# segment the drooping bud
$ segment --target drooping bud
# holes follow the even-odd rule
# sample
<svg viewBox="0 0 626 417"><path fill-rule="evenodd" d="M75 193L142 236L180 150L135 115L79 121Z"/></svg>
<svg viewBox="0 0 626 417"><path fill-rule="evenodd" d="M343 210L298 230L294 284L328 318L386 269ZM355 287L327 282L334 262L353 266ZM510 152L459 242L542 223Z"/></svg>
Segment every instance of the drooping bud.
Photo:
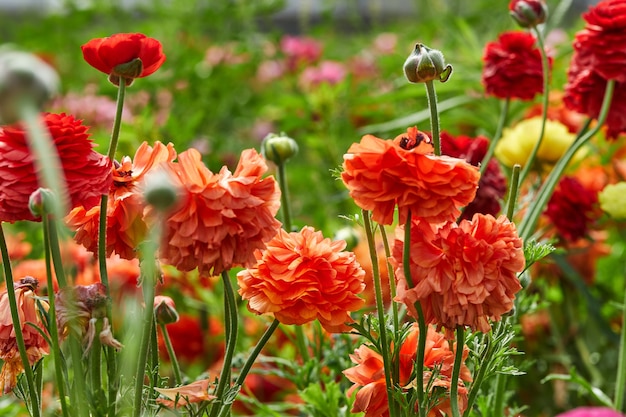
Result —
<svg viewBox="0 0 626 417"><path fill-rule="evenodd" d="M115 66L112 71L108 78L110 82L119 87L121 77L125 80L125 85L129 86L133 83L134 79L140 76L143 70L143 61L139 58L135 58L127 63L120 64Z"/></svg>
<svg viewBox="0 0 626 417"><path fill-rule="evenodd" d="M429 48L420 43L417 43L414 50L406 60L403 67L406 78L412 83L417 83L438 80L442 82L446 82L452 73L452 65L446 65L443 54L438 50Z"/></svg>
<svg viewBox="0 0 626 417"><path fill-rule="evenodd" d="M59 76L53 68L35 55L25 52L2 48L0 52L0 124L11 124L20 120L20 107L24 101L29 101L38 108L42 108L59 90Z"/></svg>
<svg viewBox="0 0 626 417"><path fill-rule="evenodd" d="M165 325L177 322L179 320L179 316L175 307L175 303L170 297L166 296L156 296L154 300L154 310L157 323Z"/></svg>
<svg viewBox="0 0 626 417"><path fill-rule="evenodd" d="M173 207L178 199L178 189L171 181L165 171L159 169L152 172L145 177L144 196L147 203L155 208L159 211L164 212Z"/></svg>
<svg viewBox="0 0 626 417"><path fill-rule="evenodd" d="M534 27L546 21L548 11L547 6L543 0L511 0L509 4L509 10L512 17L521 27L526 28Z"/></svg>
<svg viewBox="0 0 626 417"><path fill-rule="evenodd" d="M261 145L261 152L265 159L272 161L277 165L281 165L289 159L297 154L298 150L298 146L295 140L287 136L283 132L279 135L270 132L264 139Z"/></svg>

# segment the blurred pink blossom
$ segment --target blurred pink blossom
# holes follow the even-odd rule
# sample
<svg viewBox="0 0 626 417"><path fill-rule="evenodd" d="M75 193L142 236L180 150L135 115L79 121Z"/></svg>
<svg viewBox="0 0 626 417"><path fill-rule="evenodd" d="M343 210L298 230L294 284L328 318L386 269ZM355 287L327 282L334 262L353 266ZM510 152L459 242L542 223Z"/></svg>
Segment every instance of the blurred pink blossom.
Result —
<svg viewBox="0 0 626 417"><path fill-rule="evenodd" d="M209 67L214 67L221 64L228 65L234 65L248 62L250 58L248 54L244 53L237 53L237 43L231 42L224 45L213 45L206 50L203 63Z"/></svg>
<svg viewBox="0 0 626 417"><path fill-rule="evenodd" d="M340 83L345 78L347 71L343 64L335 61L323 61L316 67L307 67L300 75L299 80L299 84L302 89L308 90L322 83L326 83L333 85Z"/></svg>
<svg viewBox="0 0 626 417"><path fill-rule="evenodd" d="M280 45L282 53L286 56L288 69L292 71L297 69L300 65L314 63L322 56L322 47L321 43L314 39L306 37L301 37L286 35L281 40Z"/></svg>
<svg viewBox="0 0 626 417"><path fill-rule="evenodd" d="M285 62L278 60L266 60L261 62L258 68L257 67L256 80L260 83L268 83L273 81L282 77L285 72Z"/></svg>
<svg viewBox="0 0 626 417"><path fill-rule="evenodd" d="M624 414L607 407L579 407L557 415L556 417L624 417Z"/></svg>
<svg viewBox="0 0 626 417"><path fill-rule="evenodd" d="M397 43L397 35L393 33L380 33L374 40L373 44L374 48L374 52L380 55L386 55L394 53Z"/></svg>

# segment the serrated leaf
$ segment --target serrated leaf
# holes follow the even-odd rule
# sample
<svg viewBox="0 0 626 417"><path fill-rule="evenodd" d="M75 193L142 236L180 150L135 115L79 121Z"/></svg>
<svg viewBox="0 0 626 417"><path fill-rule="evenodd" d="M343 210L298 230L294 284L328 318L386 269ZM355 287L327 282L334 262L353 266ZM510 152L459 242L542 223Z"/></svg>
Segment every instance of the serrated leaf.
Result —
<svg viewBox="0 0 626 417"><path fill-rule="evenodd" d="M537 242L534 238L525 242L524 247L524 254L526 261L526 269L528 269L531 265L547 256L557 250L550 241Z"/></svg>

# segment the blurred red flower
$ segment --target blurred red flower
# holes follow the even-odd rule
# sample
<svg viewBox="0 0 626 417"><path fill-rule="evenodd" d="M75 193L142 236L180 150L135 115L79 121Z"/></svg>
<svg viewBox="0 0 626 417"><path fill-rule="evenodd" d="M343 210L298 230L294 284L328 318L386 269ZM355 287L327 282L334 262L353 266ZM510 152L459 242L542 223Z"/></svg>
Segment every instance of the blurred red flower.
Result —
<svg viewBox="0 0 626 417"><path fill-rule="evenodd" d="M406 134L399 135L393 141L380 139L371 135L364 136L360 143L352 144L344 158L342 178L356 204L363 209L371 211L373 219L379 223L388 225L393 223L394 209L398 206L400 223L405 223L409 209L414 216L433 222L453 220L460 214L459 207L463 207L474 199L479 179L478 169L470 165L464 160L447 156L434 156L427 136L414 127L408 129Z"/></svg>
<svg viewBox="0 0 626 417"><path fill-rule="evenodd" d="M365 412L364 417L385 417L389 416L388 404L382 356L366 345L361 345L350 357L357 365L342 372L354 385L346 392L349 397L358 388L352 412ZM437 332L433 326L428 326L426 348L424 355L424 361L425 371L423 375L424 385L433 388L442 387L449 391L454 362L455 350L450 348L450 344L444 334ZM415 386L415 382L410 379L414 375L419 329L415 322L401 345L398 356L399 380L393 382L406 390ZM468 392L463 381L470 382L472 378L468 367L462 362L458 384L459 392L459 408L462 413L467 406L467 396ZM433 417L443 415L450 415L449 394L440 397L429 411L428 416ZM463 361L468 357L469 350L464 346ZM437 374L432 371L438 369Z"/></svg>
<svg viewBox="0 0 626 417"><path fill-rule="evenodd" d="M167 324L166 328L178 361L188 364L199 363L208 367L213 366L222 359L224 352L224 330L223 326L218 318L213 317L206 319L202 319L188 313L180 313L179 320L173 323ZM162 334L158 332L158 339L159 351L163 359L169 360L168 354Z"/></svg>
<svg viewBox="0 0 626 417"><path fill-rule="evenodd" d="M471 219L475 213L489 214L495 216L499 214L501 209L501 202L506 192L506 180L498 162L492 158L488 163L486 168L480 179L474 200L467 205L461 215L461 219ZM479 136L472 138L461 135L455 137L444 131L441 135L442 154L465 159L471 164L478 167L487 152L489 141L485 136Z"/></svg>
<svg viewBox="0 0 626 417"><path fill-rule="evenodd" d="M122 77L130 79L145 77L153 73L162 65L166 58L163 52L161 43L157 40L140 33L119 33L109 37L92 39L81 47L85 61L98 70L115 77ZM140 60L139 71L134 68L129 69L126 65L131 64L136 60ZM115 83L114 79L110 80Z"/></svg>
<svg viewBox="0 0 626 417"><path fill-rule="evenodd" d="M563 177L560 181L549 201L545 213L551 223L556 229L558 234L567 241L574 241L587 235L589 231L591 223L599 217L601 213L597 206L598 199L597 192L586 188L574 177Z"/></svg>
<svg viewBox="0 0 626 417"><path fill-rule="evenodd" d="M435 225L416 218L411 225L411 271L414 287L408 288L402 266L404 231L402 226L397 229L392 258L398 280L396 300L405 303L413 316L417 317L414 305L416 301L421 301L426 322L443 326L450 336L458 324L484 333L492 330L488 319L499 320L501 316L512 309L515 295L521 288L517 274L524 269L525 263L522 240L518 235L514 224L504 216L496 218L490 215L475 214L471 221L463 220L459 223L451 222Z"/></svg>
<svg viewBox="0 0 626 417"><path fill-rule="evenodd" d="M282 229L267 245L266 249L255 253L257 264L253 267L238 273L239 293L244 300L248 300L248 309L256 314L273 313L276 319L285 324L303 324L317 319L328 332L348 331L349 327L344 323L353 322L349 313L359 310L365 302L358 296L364 289L363 277L365 273L357 262L354 253L342 251L346 245L345 240L333 241L323 237L322 233L307 226L299 232L288 233Z"/></svg>
<svg viewBox="0 0 626 417"><path fill-rule="evenodd" d="M280 192L278 184L272 176L265 178L261 177L267 170L267 166L261 155L252 149L244 150L234 174L224 166L218 174L212 173L202 162L200 153L192 148L178 155L178 161L164 165L173 183L181 191L180 202L170 213L165 221L160 255L163 262L183 271L190 271L198 267L200 276L212 276L236 266L252 266L255 261L254 250L265 248L265 243L275 235L281 224L274 217L280 206ZM151 215L152 209L148 206L147 215Z"/></svg>
<svg viewBox="0 0 626 417"><path fill-rule="evenodd" d="M136 152L132 162L128 156L123 158L121 164L117 163L113 172L113 182L108 192L107 216L106 251L107 257L116 252L121 258L130 260L137 257L136 251L138 246L146 237L148 226L144 220L143 213L146 206L142 191L142 185L146 174L155 168L162 162L172 162L176 157L176 152L170 142L167 146L157 141L153 148L144 141ZM66 218L66 222L71 229L75 230L74 240L93 253L97 252L98 245L100 205L87 210L81 206L72 210Z"/></svg>
<svg viewBox="0 0 626 417"><path fill-rule="evenodd" d="M35 292L38 284L37 280L31 277L25 277L14 284L19 318L28 360L31 366L38 362L43 356L49 353L49 347L44 337L32 324L42 331L46 332L41 316L36 307ZM0 375L0 394L6 394L12 391L17 384L17 376L24 371L15 336L15 331L10 310L7 289L0 294L0 358L4 361ZM40 300L43 306L47 308L47 302Z"/></svg>
<svg viewBox="0 0 626 417"><path fill-rule="evenodd" d="M536 40L533 35L527 32L513 31L501 34L497 41L491 42L486 45L483 56L484 66L482 76L482 81L487 94L502 98L516 98L522 100L532 100L535 95L543 92L543 76L541 58L541 53L535 44ZM550 56L549 61L551 66L552 60Z"/></svg>
<svg viewBox="0 0 626 417"><path fill-rule="evenodd" d="M70 208L81 206L87 209L99 204L101 195L106 193L112 181L111 172L111 163L109 159L93 150L94 144L89 140L88 127L70 115L46 113L43 117L43 123L49 131L61 164L70 202ZM28 205L30 195L39 188L34 156L30 151L24 128L20 123L4 127L0 130L0 220L12 223L21 220L39 221L30 211Z"/></svg>
<svg viewBox="0 0 626 417"><path fill-rule="evenodd" d="M565 88L564 104L570 109L597 119L600 112L607 84L607 80L594 70L594 66L588 67L589 63L580 52L575 50L568 72L568 81ZM607 128L606 137L613 140L621 133L626 132L626 82L616 82L610 108L605 123Z"/></svg>
<svg viewBox="0 0 626 417"><path fill-rule="evenodd" d="M626 73L624 69L626 65L626 0L604 0L589 8L588 12L582 15L586 23L585 28L576 33L573 46L576 59L581 67L591 70L605 80L614 79L618 82L622 83L626 82Z"/></svg>

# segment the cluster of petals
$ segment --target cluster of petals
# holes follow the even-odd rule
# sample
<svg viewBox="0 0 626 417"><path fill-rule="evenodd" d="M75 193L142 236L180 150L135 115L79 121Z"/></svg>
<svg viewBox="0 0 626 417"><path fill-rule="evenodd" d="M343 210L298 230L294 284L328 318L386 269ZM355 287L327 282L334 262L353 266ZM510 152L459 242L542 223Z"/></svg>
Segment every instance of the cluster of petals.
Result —
<svg viewBox="0 0 626 417"><path fill-rule="evenodd" d="M192 404L207 401L211 401L217 398L213 395L209 394L210 379L199 380L186 385L173 388L153 388L166 398L159 398L155 401L164 406L172 408L175 407L183 407Z"/></svg>
<svg viewBox="0 0 626 417"><path fill-rule="evenodd" d="M353 144L344 156L342 179L355 203L362 209L371 211L373 219L379 223L388 225L393 223L395 206L398 207L400 223L405 223L409 210L415 216L431 222L453 221L460 213L460 207L464 207L474 199L480 175L477 168L462 159L445 156L434 156L427 136L414 127L408 129L406 134L400 135L393 140L383 140L371 135L364 136L360 143Z"/></svg>
<svg viewBox="0 0 626 417"><path fill-rule="evenodd" d="M143 197L143 185L146 174L159 167L160 163L173 161L176 157L176 153L172 144L165 145L159 142L155 143L153 147L144 142L136 151L133 161L128 157L124 157L113 169L113 181L108 192L107 212L106 251L108 257L114 252L124 259L133 259L137 257L136 251L139 244L145 239L149 226L146 222L144 215L146 204ZM97 253L99 227L100 205L88 209L81 207L74 208L66 218L66 223L75 233L74 240L93 253Z"/></svg>
<svg viewBox="0 0 626 417"><path fill-rule="evenodd" d="M38 284L37 280L31 277L26 277L14 284L17 309L28 360L31 366L38 362L43 356L49 353L49 347L40 330L46 332L41 316L38 311L35 291ZM11 392L17 384L17 378L24 370L17 344L7 290L0 293L0 358L4 361L0 375L0 393L5 394ZM41 305L46 309L47 303L40 300Z"/></svg>
<svg viewBox="0 0 626 417"><path fill-rule="evenodd" d="M163 263L174 266L181 271L190 271L197 268L201 276L212 276L236 266L252 266L255 261L254 250L265 248L265 243L275 236L281 224L274 218L280 206L280 191L277 183L273 177L262 177L268 168L261 155L253 149L244 150L234 173L223 167L218 174L212 173L202 162L200 153L193 148L179 154L177 161L161 164L172 183L178 190L179 200L176 206L168 213L164 222L160 255ZM149 206L146 214L150 220L155 213Z"/></svg>
<svg viewBox="0 0 626 417"><path fill-rule="evenodd" d="M576 178L567 176L561 179L556 190L555 190L548 203L545 214L556 229L558 234L567 241L573 241L587 236L591 225L600 215L597 205L598 203L598 193L592 190L585 188Z"/></svg>
<svg viewBox="0 0 626 417"><path fill-rule="evenodd" d="M480 178L477 191L474 200L465 207L460 219L471 219L475 213L497 215L501 209L501 202L506 192L506 180L498 162L494 158L487 162L487 166ZM443 154L451 156L465 159L471 164L475 166L479 166L486 154L489 144L489 140L483 136L479 136L472 138L463 135L453 136L445 131L441 133L441 145Z"/></svg>
<svg viewBox="0 0 626 417"><path fill-rule="evenodd" d="M267 245L266 249L255 253L257 262L254 267L241 271L237 276L240 294L244 300L248 300L248 309L257 314L272 313L276 319L285 324L303 324L317 319L328 332L340 332L350 330L346 323L353 322L349 313L359 310L365 302L359 296L365 287L363 280L365 273L358 263L354 254L343 250L347 244L344 240L333 241L323 236L321 232L307 226L299 232L288 233L282 229Z"/></svg>
<svg viewBox="0 0 626 417"><path fill-rule="evenodd" d="M351 412L365 412L364 417L389 417L388 403L383 360L382 355L366 345L362 345L349 357L357 365L342 372L353 384L346 394L350 396L358 389L353 407ZM429 386L433 389L442 388L449 392L452 383L451 379L452 375L456 347L451 348L450 343L442 333L437 332L433 326L428 326L424 356L424 371L423 378L424 386ZM393 381L405 390L416 386L415 381L410 380L414 375L419 329L414 323L400 346L398 357L399 381ZM468 392L464 382L470 382L472 378L468 367L462 363L458 382L458 403L461 413L466 409ZM439 398L429 411L428 416L450 415L449 394ZM463 347L463 363L469 354L468 348ZM434 368L438 368L438 374L433 372Z"/></svg>
<svg viewBox="0 0 626 417"><path fill-rule="evenodd" d="M463 220L458 224L454 222L431 224L419 219L412 220L410 235L410 272L414 286L410 289L402 268L404 231L402 227L398 227L392 257L398 281L397 290L397 300L407 305L410 313L418 317L414 306L417 301L421 303L426 322L444 327L451 335L457 326L468 326L475 331L488 332L491 328L489 319L496 321L513 308L514 295L522 288L516 275L524 269L525 263L522 240L518 235L514 224L504 216L496 218L490 215L475 214L471 221Z"/></svg>
<svg viewBox="0 0 626 417"><path fill-rule="evenodd" d="M614 138L626 130L626 103L626 73L622 70L626 64L626 0L604 0L589 9L583 16L586 23L585 27L575 35L574 52L568 72L568 80L565 90L565 104L572 109L596 119L599 115L606 86L608 80L616 80L616 86L606 122L607 130L607 137Z"/></svg>
<svg viewBox="0 0 626 417"><path fill-rule="evenodd" d="M502 33L496 41L487 43L483 56L484 66L482 76L482 81L487 94L500 98L508 98L524 100L531 100L538 94L543 93L543 75L541 54L536 45L536 40L532 34L520 30ZM550 57L549 64L553 63Z"/></svg>
<svg viewBox="0 0 626 417"><path fill-rule="evenodd" d="M106 194L112 181L111 172L111 160L93 150L94 145L89 138L88 127L70 115L47 113L42 115L44 125L48 130L61 164L61 176L65 183L70 207L82 206L88 209L100 203L101 194ZM28 205L31 194L40 187L35 155L31 153L25 129L20 123L4 127L0 130L0 221L12 222L23 220L39 221L31 212Z"/></svg>
<svg viewBox="0 0 626 417"><path fill-rule="evenodd" d="M163 52L161 43L157 40L140 33L119 33L108 37L92 39L81 47L84 59L90 65L100 71L107 74L117 76L135 78L145 77L155 72L162 65L166 58ZM124 71L119 72L121 65L128 64L137 59L141 61L141 70L138 74L134 74L132 77Z"/></svg>

